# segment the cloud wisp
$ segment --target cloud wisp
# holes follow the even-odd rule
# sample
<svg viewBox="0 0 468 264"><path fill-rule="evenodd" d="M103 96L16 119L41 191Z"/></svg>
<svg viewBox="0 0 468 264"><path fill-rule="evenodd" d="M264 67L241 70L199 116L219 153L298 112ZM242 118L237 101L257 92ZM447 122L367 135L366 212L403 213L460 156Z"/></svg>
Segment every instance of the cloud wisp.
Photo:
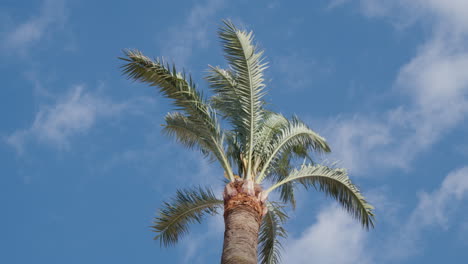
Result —
<svg viewBox="0 0 468 264"><path fill-rule="evenodd" d="M3 48L9 51L14 51L23 54L27 52L27 50L40 41L49 33L54 30L63 28L67 20L65 4L65 0L44 0L39 12L38 15L32 17L26 21L13 26L2 38L3 40Z"/></svg>
<svg viewBox="0 0 468 264"><path fill-rule="evenodd" d="M399 232L395 232L395 236L389 239L387 247L388 259L392 260L406 258L421 252L422 237L426 231L431 230L438 227L443 230L447 230L454 226L452 217L456 213L461 201L468 197L468 167L463 167L449 173L442 182L439 188L431 192L420 192L419 197L419 201L416 207L412 212Z"/></svg>
<svg viewBox="0 0 468 264"><path fill-rule="evenodd" d="M399 93L408 96L410 103L386 111L379 116L370 116L366 114L357 114L353 116L330 121L329 127L332 145L338 154L337 158L343 161L343 165L355 172L365 170L374 167L385 167L408 168L418 154L428 149L448 132L463 122L468 115L468 47L468 18L468 8L459 11L460 1L447 1L442 4L437 1L429 1L422 6L422 2L397 1L391 5L386 2L374 0L360 1L364 13L370 16L384 17L393 16L398 17L397 10L404 9L414 11L416 17L426 22L431 21L432 33L427 41L421 45L417 54L406 64L402 66L394 84L395 90Z"/></svg>
<svg viewBox="0 0 468 264"><path fill-rule="evenodd" d="M31 141L36 141L42 143L61 149L66 149L70 147L70 139L76 135L83 134L90 130L100 118L112 117L117 115L130 106L125 103L117 103L86 91L83 86L78 85L73 87L66 95L58 99L54 104L41 106L39 110L36 114L34 120L29 128L16 131L4 139L7 143L15 148L19 154L24 152L26 144Z"/></svg>
<svg viewBox="0 0 468 264"><path fill-rule="evenodd" d="M316 222L304 231L299 237L290 239L287 243L284 252L285 263L331 263L336 264L359 263L400 263L420 253L424 246L422 239L428 231L441 230L447 230L458 224L454 217L461 202L468 197L468 167L464 167L449 172L438 188L430 192L420 192L418 202L415 207L407 217L399 215L399 223L395 223L388 232L389 236L384 237L383 240L377 241L371 236L373 231L365 232L354 219L342 209L336 206L326 207L319 212Z"/></svg>
<svg viewBox="0 0 468 264"><path fill-rule="evenodd" d="M304 231L298 239L290 239L285 245L283 263L294 263L301 264L312 263L333 264L370 263L365 251L367 236L366 232L343 210L335 205L324 209L317 215L317 222Z"/></svg>
<svg viewBox="0 0 468 264"><path fill-rule="evenodd" d="M168 38L163 39L163 50L162 54L181 66L186 67L189 60L195 48L204 48L208 46L208 29L213 17L225 4L224 0L208 0L203 3L196 4L190 11L186 19L182 25L174 26L170 28Z"/></svg>

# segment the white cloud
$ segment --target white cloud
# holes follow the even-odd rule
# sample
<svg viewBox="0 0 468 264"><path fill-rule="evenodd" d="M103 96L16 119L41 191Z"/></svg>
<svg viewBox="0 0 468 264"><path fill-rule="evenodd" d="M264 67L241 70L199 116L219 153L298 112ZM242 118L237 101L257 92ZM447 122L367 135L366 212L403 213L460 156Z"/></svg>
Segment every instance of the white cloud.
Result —
<svg viewBox="0 0 468 264"><path fill-rule="evenodd" d="M462 201L468 198L468 166L449 172L438 188L431 192L420 192L418 202L415 207L407 217L402 216L399 211L401 205L391 201L387 195L383 195L382 189L378 189L369 195L381 211L378 215L377 229L368 232L362 229L358 222L347 213L337 206L332 206L321 210L318 215L317 221L308 228L298 238L291 238L285 243L284 258L284 263L332 263L336 264L357 263L363 264L368 263L397 263L416 255L423 250L422 238L429 232L447 230L463 220L454 221L454 216L459 209ZM376 233L383 222L391 222L383 237L377 237Z"/></svg>
<svg viewBox="0 0 468 264"><path fill-rule="evenodd" d="M190 11L183 25L176 26L169 29L169 37L161 40L163 44L163 55L176 63L180 66L187 66L187 63L192 53L193 49L207 47L208 43L208 38L207 36L210 23L212 23L213 17L224 5L224 0L208 0L203 3L196 4Z"/></svg>
<svg viewBox="0 0 468 264"><path fill-rule="evenodd" d="M359 3L363 14L372 17L387 17L398 23L410 24L422 19L431 21L437 24L444 24L445 26L449 26L448 30L455 31L464 31L468 30L468 2L464 0L388 0L360 0Z"/></svg>
<svg viewBox="0 0 468 264"><path fill-rule="evenodd" d="M419 241L424 234L424 232L429 230L433 231L435 226L445 230L450 229L454 222L449 220L456 212L460 206L460 202L468 197L468 167L464 167L450 172L444 179L439 188L430 193L422 192L419 195L419 201L416 207L412 212L401 229L389 240L387 247L388 259L395 259L404 258L419 253L420 249Z"/></svg>
<svg viewBox="0 0 468 264"><path fill-rule="evenodd" d="M33 140L54 146L60 149L65 149L69 147L70 143L70 138L76 135L86 133L96 122L99 118L113 116L125 109L130 105L117 103L99 97L95 94L85 91L84 86L75 86L64 96L58 99L55 104L41 106L35 117L31 126L27 129L16 131L6 138L6 142L15 147L18 152L22 153L28 141Z"/></svg>
<svg viewBox="0 0 468 264"><path fill-rule="evenodd" d="M443 226L447 226L448 220L447 210L453 210L456 204L453 202L463 200L468 194L468 167L464 167L448 174L442 183L439 189L431 193L421 192L420 199L418 206L415 210L410 218L409 225L415 226L417 222L420 226L426 226L436 224Z"/></svg>
<svg viewBox="0 0 468 264"><path fill-rule="evenodd" d="M409 103L389 110L377 117L366 114L355 115L350 118L343 118L330 121L329 127L331 142L338 159L343 160L343 165L356 171L374 167L390 167L407 168L418 154L428 149L448 132L463 122L468 114L468 65L468 9L458 10L466 5L459 1L430 1L426 2L416 1L412 2L404 1L389 2L374 0L362 0L361 4L365 12L378 16L392 16L399 17L401 12L415 12L423 22L431 21L432 32L429 39L420 47L418 52L407 64L402 66L395 82L395 91L409 97Z"/></svg>
<svg viewBox="0 0 468 264"><path fill-rule="evenodd" d="M34 44L38 42L48 33L53 29L59 29L63 27L66 20L65 2L62 0L44 0L38 15L30 18L30 19L13 27L4 37L3 44L5 49L23 52Z"/></svg>
<svg viewBox="0 0 468 264"><path fill-rule="evenodd" d="M311 226L297 239L289 239L285 245L283 262L288 263L305 264L309 263L336 264L360 263L361 264L370 263L367 252L365 252L367 236L366 231L362 229L356 221L340 208L333 206L321 211L318 215L316 223Z"/></svg>
<svg viewBox="0 0 468 264"><path fill-rule="evenodd" d="M215 215L206 215L205 220L208 223L202 227L205 230L200 233L195 234L191 234L187 237L183 237L183 242L184 254L180 256L182 259L181 263L193 264L200 263L208 263L207 258L214 253L220 254L222 250L222 239L224 231L224 219L222 215L223 212L222 209Z"/></svg>
<svg viewBox="0 0 468 264"><path fill-rule="evenodd" d="M375 155L375 152L384 152L383 149L390 145L393 141L390 128L387 124L383 123L378 120L357 115L347 119L337 119L330 121L325 133L331 143L333 153L339 161L340 166L347 168L351 172L362 172L368 169L374 165L380 163L381 156Z"/></svg>

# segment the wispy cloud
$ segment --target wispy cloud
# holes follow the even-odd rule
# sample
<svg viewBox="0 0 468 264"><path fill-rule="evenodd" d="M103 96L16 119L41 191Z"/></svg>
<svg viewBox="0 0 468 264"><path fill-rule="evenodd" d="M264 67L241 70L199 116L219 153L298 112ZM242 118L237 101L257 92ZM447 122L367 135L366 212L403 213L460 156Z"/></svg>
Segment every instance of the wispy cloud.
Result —
<svg viewBox="0 0 468 264"><path fill-rule="evenodd" d="M317 221L304 231L299 237L288 240L284 251L284 263L331 263L336 264L359 263L397 263L415 256L422 251L425 245L422 238L430 231L441 230L447 230L459 224L464 225L459 221L455 221L454 216L460 207L462 201L468 198L468 167L463 167L452 171L444 178L439 187L431 192L420 191L417 204L407 216L402 215L399 205L392 202L390 198L382 194L380 189L369 196L377 199L378 208L384 208L378 218L386 222L394 222L387 231L390 235L378 239L370 235L378 230L367 232L360 227L358 223L348 213L336 206L326 207L318 213Z"/></svg>
<svg viewBox="0 0 468 264"><path fill-rule="evenodd" d="M447 1L442 3L437 1L428 1L422 10L414 10L424 22L430 21L432 29L430 37L419 49L418 53L406 64L402 66L395 82L395 91L409 97L409 103L386 111L379 116L370 116L366 114L357 114L353 116L332 120L329 127L332 145L345 166L355 171L377 166L407 168L418 154L428 149L448 132L466 119L468 112L468 40L468 9L457 10L465 5L458 1ZM391 5L383 1L360 1L366 13L378 16L391 16L395 10L404 9L420 8L422 2L397 1Z"/></svg>
<svg viewBox="0 0 468 264"><path fill-rule="evenodd" d="M184 238L183 246L185 254L182 257L181 263L194 264L203 263L207 263L207 256L215 254L220 255L222 248L220 245L222 245L222 239L224 231L224 220L222 216L222 210L217 214L212 216L208 214L206 218L207 226L202 228L206 231L204 231L200 234L192 234ZM214 248L213 245L217 245Z"/></svg>
<svg viewBox="0 0 468 264"><path fill-rule="evenodd" d="M321 210L317 217L317 222L304 231L299 238L291 239L285 244L284 256L283 263L289 263L305 264L310 263L333 264L370 263L367 252L365 252L367 233L341 208L334 206Z"/></svg>
<svg viewBox="0 0 468 264"><path fill-rule="evenodd" d="M371 17L384 17L399 25L410 25L413 23L423 20L427 20L436 24L442 24L449 25L452 27L446 30L455 31L466 31L468 28L468 2L461 0L446 0L442 1L438 0L396 0L392 1L382 0L360 0L353 2L358 2L361 10L364 15ZM345 2L351 2L350 0Z"/></svg>
<svg viewBox="0 0 468 264"><path fill-rule="evenodd" d="M213 22L213 17L225 4L224 0L206 0L205 2L196 4L190 11L186 19L183 24L171 27L169 30L169 37L162 40L163 48L162 54L181 66L186 66L195 48L206 48L209 42L207 37L209 26Z"/></svg>
<svg viewBox="0 0 468 264"><path fill-rule="evenodd" d="M21 53L25 53L31 47L39 42L49 33L53 30L62 29L67 19L65 4L65 0L44 0L44 1L37 15L33 16L26 21L15 25L2 36L4 49L16 51Z"/></svg>
<svg viewBox="0 0 468 264"><path fill-rule="evenodd" d="M76 85L65 96L58 98L54 104L41 106L39 110L36 114L33 123L29 128L17 131L5 138L6 142L12 146L20 153L22 153L27 143L31 141L35 141L53 146L59 149L67 149L70 145L70 139L77 135L85 133L93 127L100 118L116 116L130 106L125 103L117 103L86 91L82 85Z"/></svg>
<svg viewBox="0 0 468 264"><path fill-rule="evenodd" d="M431 192L421 192L419 195L419 201L416 207L412 212L401 229L389 240L387 248L388 259L399 259L414 255L420 252L420 241L425 231L432 230L436 227L442 228L444 230L450 229L454 225L453 216L457 211L462 200L468 198L468 167L463 167L449 173L444 179L439 188Z"/></svg>
<svg viewBox="0 0 468 264"><path fill-rule="evenodd" d="M380 120L365 116L355 115L351 117L331 119L325 131L328 139L331 143L333 154L338 161L353 174L357 172L362 173L384 161L389 165L389 160L383 160L381 156L375 155L375 153L388 153L387 148L395 143L390 126L386 123Z"/></svg>

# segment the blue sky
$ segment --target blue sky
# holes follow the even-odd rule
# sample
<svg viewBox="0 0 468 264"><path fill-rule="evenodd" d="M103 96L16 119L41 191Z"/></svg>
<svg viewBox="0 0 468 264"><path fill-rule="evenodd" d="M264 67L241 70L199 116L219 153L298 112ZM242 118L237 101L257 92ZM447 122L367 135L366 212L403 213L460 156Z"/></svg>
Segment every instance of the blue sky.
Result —
<svg viewBox="0 0 468 264"><path fill-rule="evenodd" d="M288 115L297 114L330 142L333 153L325 158L349 169L351 177L376 207L377 224L375 229L367 232L323 194L298 192L298 209L291 211L287 228L290 236L284 242L283 263L460 263L468 258L468 144L466 140L468 108L468 2L464 0L329 0L296 2L276 1L240 1L206 0L190 2L166 1L74 1L70 0L2 1L0 12L0 69L3 82L0 99L0 202L2 210L0 221L0 263L217 263L221 253L223 225L221 216L206 219L205 223L193 226L192 232L174 248L160 248L149 229L157 208L179 188L210 184L220 195L222 188L222 172L218 165L208 163L198 153L187 151L160 133L164 115L171 106L151 88L128 81L121 74L119 57L123 48L138 48L149 56L163 56L191 72L201 88L207 88L202 76L208 65L225 65L216 33L222 18L229 18L239 25L253 30L270 63L266 76L269 93L267 100L272 109Z"/></svg>

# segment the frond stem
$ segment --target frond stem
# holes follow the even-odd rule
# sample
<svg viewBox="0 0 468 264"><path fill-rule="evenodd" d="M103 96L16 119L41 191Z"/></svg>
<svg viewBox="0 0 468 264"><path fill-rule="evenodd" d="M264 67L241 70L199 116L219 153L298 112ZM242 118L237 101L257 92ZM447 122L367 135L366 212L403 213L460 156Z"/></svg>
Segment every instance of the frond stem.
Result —
<svg viewBox="0 0 468 264"><path fill-rule="evenodd" d="M256 183L261 183L266 176L266 174L265 173L269 166L271 162L281 148L291 139L297 136L299 136L303 134L307 134L306 132L302 132L304 133L294 134L290 135L289 137L276 147L263 166L261 171L257 177Z"/></svg>

